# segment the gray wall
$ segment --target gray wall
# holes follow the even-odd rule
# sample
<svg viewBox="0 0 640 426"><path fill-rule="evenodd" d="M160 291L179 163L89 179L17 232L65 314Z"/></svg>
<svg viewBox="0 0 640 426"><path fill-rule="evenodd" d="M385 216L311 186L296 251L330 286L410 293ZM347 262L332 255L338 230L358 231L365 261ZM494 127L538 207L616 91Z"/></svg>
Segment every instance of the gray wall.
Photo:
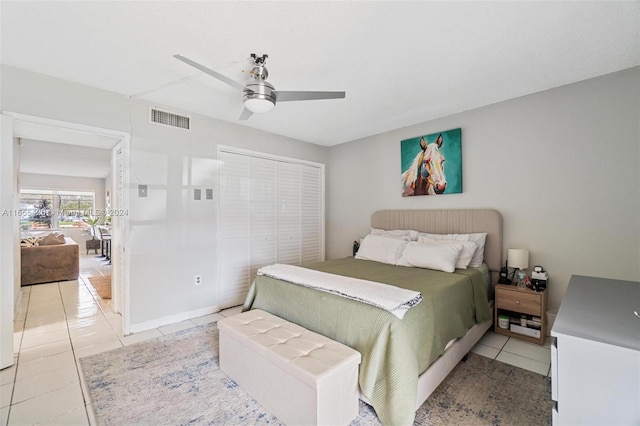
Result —
<svg viewBox="0 0 640 426"><path fill-rule="evenodd" d="M18 184L20 189L40 189L57 190L80 191L91 191L95 193L95 209L100 210L104 210L105 188L105 179L96 178L78 177L29 173L20 173Z"/></svg>
<svg viewBox="0 0 640 426"><path fill-rule="evenodd" d="M495 208L504 215L505 248L522 247L531 251L531 264L543 264L550 272L550 307L558 307L571 273L637 280L640 275L640 181L639 162L640 72L638 68L404 128L329 149L192 114L193 129L189 132L148 124L149 103L53 78L2 66L2 106L4 110L128 132L132 133L130 162L131 172L127 186L131 202L130 216L131 324L139 329L186 314L206 310L216 303L217 255L216 249L215 202L192 201L192 189L215 187L216 146L222 144L327 164L327 258L350 255L352 240L366 234L371 212L386 208ZM464 193L446 196L401 198L399 140L458 127L462 128ZM148 198L137 198L138 183L150 186ZM193 287L193 274L203 274L204 285Z"/></svg>
<svg viewBox="0 0 640 426"><path fill-rule="evenodd" d="M543 265L550 274L549 302L551 310L558 307L571 275L578 274L633 280L640 278L640 67L427 122L330 148L327 187L327 257L334 258L350 255L353 240L367 234L370 214L380 209L494 208L501 212L504 220L504 249L519 248L530 249L530 265ZM462 128L463 194L401 198L400 191L400 140L458 127Z"/></svg>

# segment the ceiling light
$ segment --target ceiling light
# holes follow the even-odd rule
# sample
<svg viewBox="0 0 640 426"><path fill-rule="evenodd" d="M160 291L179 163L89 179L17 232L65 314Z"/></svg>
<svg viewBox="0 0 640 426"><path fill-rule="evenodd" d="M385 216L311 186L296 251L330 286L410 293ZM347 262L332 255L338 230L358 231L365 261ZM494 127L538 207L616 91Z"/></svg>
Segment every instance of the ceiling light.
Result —
<svg viewBox="0 0 640 426"><path fill-rule="evenodd" d="M267 98L255 97L248 97L244 102L245 108L254 113L263 113L267 112L271 110L275 107L275 103L271 99Z"/></svg>

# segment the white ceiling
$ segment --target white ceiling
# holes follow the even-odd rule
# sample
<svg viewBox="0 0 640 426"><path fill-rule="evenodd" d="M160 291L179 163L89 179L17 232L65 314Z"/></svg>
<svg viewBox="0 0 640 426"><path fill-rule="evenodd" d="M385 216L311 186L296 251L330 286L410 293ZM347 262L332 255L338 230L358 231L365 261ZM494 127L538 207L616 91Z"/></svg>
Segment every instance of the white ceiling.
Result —
<svg viewBox="0 0 640 426"><path fill-rule="evenodd" d="M95 178L105 178L110 175L111 165L111 150L107 149L69 144L54 143L28 139L21 139L20 152L20 173L28 173Z"/></svg>
<svg viewBox="0 0 640 426"><path fill-rule="evenodd" d="M14 137L20 138L19 169L21 173L30 173L78 177L105 178L109 176L111 171L111 151L121 140L118 136L101 133L98 129L85 126L69 126L53 120L46 120L38 119L34 121L27 116L19 114L13 114L14 121L13 130Z"/></svg>
<svg viewBox="0 0 640 426"><path fill-rule="evenodd" d="M640 65L640 1L546 2L390 2L376 1L338 2L141 1L137 2L79 1L26 2L1 0L1 63L236 123L310 142L329 146L605 74ZM171 57L178 52L238 80L245 80L248 55L268 53L269 81L279 90L346 90L346 99L281 103L272 111L241 122L238 118L242 109L241 93Z"/></svg>

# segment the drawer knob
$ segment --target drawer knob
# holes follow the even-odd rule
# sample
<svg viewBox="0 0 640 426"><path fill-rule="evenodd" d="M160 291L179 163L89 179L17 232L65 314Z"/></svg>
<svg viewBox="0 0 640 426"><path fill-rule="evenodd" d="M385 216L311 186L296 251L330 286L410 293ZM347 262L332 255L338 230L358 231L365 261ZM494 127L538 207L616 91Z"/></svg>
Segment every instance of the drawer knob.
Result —
<svg viewBox="0 0 640 426"><path fill-rule="evenodd" d="M520 301L518 300L516 300L516 304L520 304Z"/></svg>

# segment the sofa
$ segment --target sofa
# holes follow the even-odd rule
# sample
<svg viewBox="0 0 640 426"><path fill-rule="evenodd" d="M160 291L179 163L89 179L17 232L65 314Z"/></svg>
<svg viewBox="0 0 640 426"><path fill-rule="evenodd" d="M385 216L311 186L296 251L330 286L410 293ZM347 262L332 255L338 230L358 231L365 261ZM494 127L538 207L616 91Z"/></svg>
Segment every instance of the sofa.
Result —
<svg viewBox="0 0 640 426"><path fill-rule="evenodd" d="M53 243L38 245L25 246L21 244L21 286L50 282L73 280L77 279L79 275L79 246L73 239L59 235L57 243L54 238L49 238ZM65 239L63 244L60 237Z"/></svg>

